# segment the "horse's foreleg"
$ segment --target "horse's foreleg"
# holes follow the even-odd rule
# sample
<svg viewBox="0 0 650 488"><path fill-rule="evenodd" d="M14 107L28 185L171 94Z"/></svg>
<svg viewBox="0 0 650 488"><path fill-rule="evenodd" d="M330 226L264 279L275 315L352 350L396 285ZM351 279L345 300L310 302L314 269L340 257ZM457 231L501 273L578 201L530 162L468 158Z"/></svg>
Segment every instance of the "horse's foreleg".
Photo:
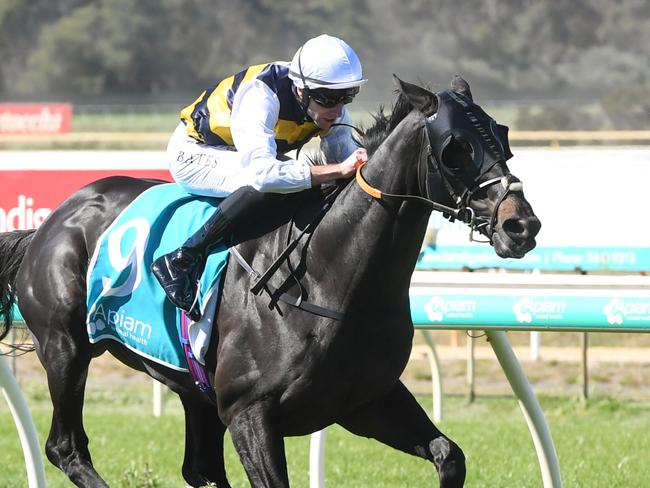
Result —
<svg viewBox="0 0 650 488"><path fill-rule="evenodd" d="M355 411L339 422L344 428L357 435L374 438L398 450L427 459L434 464L439 474L441 488L463 487L465 478L465 459L462 451L457 445L438 430L412 395L400 381L390 393Z"/></svg>
<svg viewBox="0 0 650 488"><path fill-rule="evenodd" d="M212 405L181 396L181 400L185 411L185 427L186 431L185 444L185 452L182 471L185 481L191 486L203 486L210 483L219 488L231 488L225 473L223 446L223 439L226 428L219 418L217 408Z"/></svg>
<svg viewBox="0 0 650 488"><path fill-rule="evenodd" d="M50 333L46 341L41 341L41 344L47 344L44 351L38 351L46 371L53 408L52 423L46 446L46 454L49 460L63 471L75 485L82 487L103 487L108 486L94 469L88 447L88 438L83 428L82 417L85 387L89 365L91 358L90 345L77 343L74 338L66 334Z"/></svg>
<svg viewBox="0 0 650 488"><path fill-rule="evenodd" d="M252 488L281 488L289 486L283 438L278 431L277 425L273 420L268 407L265 403L258 403L248 406L233 417L228 427L235 447L251 484Z"/></svg>

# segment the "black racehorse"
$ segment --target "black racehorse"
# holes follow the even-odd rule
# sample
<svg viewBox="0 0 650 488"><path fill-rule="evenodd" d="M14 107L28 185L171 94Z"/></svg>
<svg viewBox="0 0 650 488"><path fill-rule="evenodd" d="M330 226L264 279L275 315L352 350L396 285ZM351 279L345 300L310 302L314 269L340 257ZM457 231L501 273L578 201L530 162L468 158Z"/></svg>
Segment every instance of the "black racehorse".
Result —
<svg viewBox="0 0 650 488"><path fill-rule="evenodd" d="M362 141L371 156L354 181L341 182L338 196L327 212L270 280L264 294L251 294L252 275L232 258L228 265L207 364L217 401L212 403L196 389L190 376L149 361L111 340L91 345L86 332L86 271L100 234L136 196L158 182L114 176L85 186L60 205L37 231L19 231L0 234L0 306L5 319L4 336L11 324L10 311L16 297L47 375L53 407L53 419L46 445L46 456L78 486L107 486L92 464L82 420L85 384L90 360L108 350L122 362L161 381L179 394L185 410L186 436L182 474L189 485L230 486L224 469L223 438L227 428L253 487L287 487L288 483L283 437L309 434L336 422L357 435L374 438L394 448L430 461L437 468L441 487L459 487L465 483L465 459L460 447L438 430L399 379L409 357L413 335L409 301L409 285L432 208L462 220L490 241L499 257L520 257L533 248L540 224L524 196L520 183L508 170L507 132L473 103L468 83L456 76L451 89L435 93L398 80L398 97L389 116L381 110ZM289 223L263 237L240 244L237 250L255 270L265 270L286 247L287 235L297 228ZM315 314L275 299L283 292L334 313Z"/></svg>

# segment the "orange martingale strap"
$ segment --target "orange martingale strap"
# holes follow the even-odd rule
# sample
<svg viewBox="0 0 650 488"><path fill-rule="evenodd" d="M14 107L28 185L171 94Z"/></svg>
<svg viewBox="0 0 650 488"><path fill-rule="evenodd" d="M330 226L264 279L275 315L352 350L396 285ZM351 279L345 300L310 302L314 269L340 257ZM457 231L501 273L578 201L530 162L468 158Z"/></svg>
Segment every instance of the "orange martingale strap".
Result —
<svg viewBox="0 0 650 488"><path fill-rule="evenodd" d="M378 189L372 186L366 181L361 173L361 170L366 163L362 161L362 163L358 165L356 172L356 180L360 187L367 193L373 197L377 199L382 199L382 192Z"/></svg>

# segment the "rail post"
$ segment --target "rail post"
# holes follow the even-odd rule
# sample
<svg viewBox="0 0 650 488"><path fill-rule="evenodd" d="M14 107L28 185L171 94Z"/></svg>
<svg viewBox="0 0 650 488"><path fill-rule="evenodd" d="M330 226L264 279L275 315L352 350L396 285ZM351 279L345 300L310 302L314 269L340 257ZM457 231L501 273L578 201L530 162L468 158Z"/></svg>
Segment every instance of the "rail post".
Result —
<svg viewBox="0 0 650 488"><path fill-rule="evenodd" d="M46 486L44 469L38 437L27 404L9 367L2 356L0 354L0 387L8 404L17 428L23 451L26 467L29 488L42 488Z"/></svg>

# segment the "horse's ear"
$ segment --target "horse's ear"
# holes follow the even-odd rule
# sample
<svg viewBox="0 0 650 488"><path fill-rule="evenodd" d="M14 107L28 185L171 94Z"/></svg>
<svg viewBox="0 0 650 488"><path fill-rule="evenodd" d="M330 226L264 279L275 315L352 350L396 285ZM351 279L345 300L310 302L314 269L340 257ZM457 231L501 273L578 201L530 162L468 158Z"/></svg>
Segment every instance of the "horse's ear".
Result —
<svg viewBox="0 0 650 488"><path fill-rule="evenodd" d="M451 83L451 89L455 92L465 96L473 101L473 97L468 82L458 75L455 75Z"/></svg>
<svg viewBox="0 0 650 488"><path fill-rule="evenodd" d="M419 86L403 81L394 74L393 75L395 82L400 92L410 101L412 105L423 113L427 117L432 115L438 111L438 99L435 94Z"/></svg>

